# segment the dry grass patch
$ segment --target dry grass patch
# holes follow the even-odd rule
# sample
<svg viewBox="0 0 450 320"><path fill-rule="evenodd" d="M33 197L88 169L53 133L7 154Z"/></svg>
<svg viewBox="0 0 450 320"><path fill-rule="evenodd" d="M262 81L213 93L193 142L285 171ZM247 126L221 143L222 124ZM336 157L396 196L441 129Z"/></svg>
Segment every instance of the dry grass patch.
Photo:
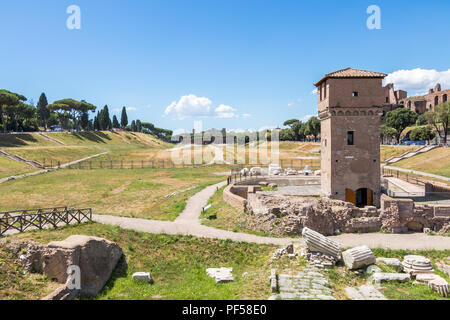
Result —
<svg viewBox="0 0 450 320"><path fill-rule="evenodd" d="M410 158L402 160L394 164L394 166L402 168L407 169L430 173L447 177L450 177L450 148L442 147L431 150L425 153L420 154Z"/></svg>
<svg viewBox="0 0 450 320"><path fill-rule="evenodd" d="M76 170L66 169L15 181L10 181L0 185L0 196L2 200L0 204L0 210L4 211L48 207L65 206L79 208L93 207L94 213L132 217L168 220L176 218L174 213L178 212L180 204L184 201L185 194L181 194L171 199L165 199L164 196L176 191L191 187L220 182L226 178L212 174L217 169L209 168L192 169L112 169Z"/></svg>

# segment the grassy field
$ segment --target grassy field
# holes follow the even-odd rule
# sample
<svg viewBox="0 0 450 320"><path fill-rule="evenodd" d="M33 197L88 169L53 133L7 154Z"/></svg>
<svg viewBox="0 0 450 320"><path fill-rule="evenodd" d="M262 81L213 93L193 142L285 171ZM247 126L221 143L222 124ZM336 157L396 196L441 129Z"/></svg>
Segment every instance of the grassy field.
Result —
<svg viewBox="0 0 450 320"><path fill-rule="evenodd" d="M35 208L64 206L80 208L93 208L94 213L164 220L172 220L176 218L187 198L206 185L222 181L226 178L212 174L218 169L212 168L198 168L194 170L187 168L185 169L115 169L75 170L67 169L0 184L0 211ZM164 196L194 186L198 188L166 199Z"/></svg>
<svg viewBox="0 0 450 320"><path fill-rule="evenodd" d="M40 243L46 243L57 240L62 240L73 234L81 234L101 237L117 242L124 252L124 257L105 288L95 299L110 299L163 300L193 299L197 300L208 299L228 300L241 299L267 299L270 295L269 275L271 255L276 248L268 245L260 245L182 236L154 235L128 231L115 227L92 223L68 227L52 231L36 231L13 236L8 239L33 240ZM0 299L35 299L45 296L56 285L41 275L22 275L20 266L0 247L0 262L3 266L0 270ZM232 267L236 281L231 283L216 284L214 279L207 277L206 269L215 267ZM132 274L139 271L151 271L155 283L151 285L133 282L131 278Z"/></svg>
<svg viewBox="0 0 450 320"><path fill-rule="evenodd" d="M266 299L271 295L268 277L270 269L274 268L283 273L295 275L307 265L305 258L289 259L285 257L275 260L270 259L277 246L233 242L228 240L216 240L184 236L156 235L124 230L122 228L93 223L75 226L70 226L56 230L34 231L7 237L6 240L32 240L39 243L62 240L71 235L80 234L101 237L118 243L123 250L124 255L108 283L98 296L85 298L105 300L176 300L180 299L195 300L211 299L216 300L253 299ZM57 284L38 274L24 274L18 261L0 246L0 300L11 299L40 299L56 288ZM416 285L411 281L406 283L385 283L380 291L390 300L450 300L441 296L421 283ZM364 273L358 274L339 265L331 269L325 269L324 272L329 281L335 297L340 300L346 300L345 287L366 284L370 277ZM414 254L422 255L431 259L433 264L450 256L450 251L420 251L373 249L374 254L378 257L395 257L402 260L405 255ZM217 285L214 280L207 276L205 270L214 267L232 267L236 282ZM150 271L155 281L153 285L136 283L131 280L132 273L140 271ZM387 265L380 265L383 272L398 272ZM448 276L440 272L435 272L450 281Z"/></svg>
<svg viewBox="0 0 450 320"><path fill-rule="evenodd" d="M415 170L430 173L447 177L450 177L450 148L437 148L428 152L406 159L400 161L392 165L401 168Z"/></svg>
<svg viewBox="0 0 450 320"><path fill-rule="evenodd" d="M21 162L14 161L8 158L1 156L0 157L0 179L8 177L14 175L18 175L35 171L40 170L37 168L33 167Z"/></svg>

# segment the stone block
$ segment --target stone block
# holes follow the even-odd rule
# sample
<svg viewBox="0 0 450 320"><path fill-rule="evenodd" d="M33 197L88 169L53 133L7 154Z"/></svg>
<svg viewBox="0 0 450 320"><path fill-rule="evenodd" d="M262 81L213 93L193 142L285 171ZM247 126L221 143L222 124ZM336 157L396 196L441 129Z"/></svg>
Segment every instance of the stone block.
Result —
<svg viewBox="0 0 450 320"><path fill-rule="evenodd" d="M403 267L402 268L402 264L400 260L395 258L389 258L379 257L381 258L376 258L376 263L378 264L382 263L395 268L396 270L401 271Z"/></svg>
<svg viewBox="0 0 450 320"><path fill-rule="evenodd" d="M230 282L234 281L234 278L232 274L233 269L231 268L225 268L221 267L223 268L210 268L206 270L206 271L208 275L216 280L216 283L221 283Z"/></svg>
<svg viewBox="0 0 450 320"><path fill-rule="evenodd" d="M409 274L405 273L374 273L371 279L372 283L381 284L379 283L394 281L403 282L407 282L411 280L411 276Z"/></svg>
<svg viewBox="0 0 450 320"><path fill-rule="evenodd" d="M132 275L132 279L135 281L149 283L153 283L153 280L150 272L137 272Z"/></svg>
<svg viewBox="0 0 450 320"><path fill-rule="evenodd" d="M376 258L370 249L366 246L361 246L357 247L344 251L342 254L343 259L345 264L350 270L357 269L376 263Z"/></svg>

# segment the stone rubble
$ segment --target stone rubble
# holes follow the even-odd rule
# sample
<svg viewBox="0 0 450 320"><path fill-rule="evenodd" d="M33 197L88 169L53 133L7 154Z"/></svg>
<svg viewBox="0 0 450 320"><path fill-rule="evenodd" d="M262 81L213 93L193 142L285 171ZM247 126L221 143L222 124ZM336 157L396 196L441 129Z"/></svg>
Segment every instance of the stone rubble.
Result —
<svg viewBox="0 0 450 320"><path fill-rule="evenodd" d="M420 273L434 273L434 270L430 260L429 259L422 256L412 255L408 255L406 256L405 256L402 263L403 268L403 272L411 274L413 276L414 276Z"/></svg>
<svg viewBox="0 0 450 320"><path fill-rule="evenodd" d="M370 265L366 268L365 272L367 275L371 275L375 273L381 273L382 271L382 269L376 265Z"/></svg>
<svg viewBox="0 0 450 320"><path fill-rule="evenodd" d="M206 270L207 275L216 280L216 283L221 283L230 282L234 281L234 278L232 274L233 269L231 268L226 268L223 267L219 268L210 268Z"/></svg>
<svg viewBox="0 0 450 320"><path fill-rule="evenodd" d="M351 287L347 287L345 290L347 295L349 299L354 300L388 300L385 296L374 287L369 285L364 285L357 288Z"/></svg>
<svg viewBox="0 0 450 320"><path fill-rule="evenodd" d="M298 256L299 255L295 255L294 252L294 248L293 244L291 244L287 246L288 247L278 249L275 251L272 257L273 259L277 259L284 255L288 255L290 259L291 258L290 255Z"/></svg>
<svg viewBox="0 0 450 320"><path fill-rule="evenodd" d="M396 281L401 282L407 282L411 280L411 276L409 274L403 273L374 273L371 278L371 282L373 283L380 284L384 282Z"/></svg>
<svg viewBox="0 0 450 320"><path fill-rule="evenodd" d="M328 282L323 274L321 274L317 268L305 268L304 270L296 275L280 274L278 280L279 293L271 296L268 300L336 300L332 295L332 291Z"/></svg>
<svg viewBox="0 0 450 320"><path fill-rule="evenodd" d="M151 284L153 283L153 280L150 272L137 272L132 275L132 279L135 281L148 283Z"/></svg>
<svg viewBox="0 0 450 320"><path fill-rule="evenodd" d="M312 252L308 249L301 251L301 256L305 258L308 262L311 265L316 267L317 268L322 269L326 267L331 268L335 266L338 260L332 256L323 253L317 252Z"/></svg>
<svg viewBox="0 0 450 320"><path fill-rule="evenodd" d="M351 270L358 269L374 264L376 262L376 258L370 248L366 246L360 246L345 251L342 253L342 257L345 264L347 268Z"/></svg>
<svg viewBox="0 0 450 320"><path fill-rule="evenodd" d="M396 258L392 258L378 257L380 258L376 258L376 263L379 264L385 264L394 268L398 271L402 271L404 269L400 260Z"/></svg>

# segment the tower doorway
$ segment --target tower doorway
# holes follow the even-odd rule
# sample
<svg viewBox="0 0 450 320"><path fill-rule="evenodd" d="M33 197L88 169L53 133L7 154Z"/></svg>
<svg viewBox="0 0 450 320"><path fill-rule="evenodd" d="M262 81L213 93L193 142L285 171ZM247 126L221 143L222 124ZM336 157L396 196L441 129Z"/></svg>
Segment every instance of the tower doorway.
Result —
<svg viewBox="0 0 450 320"><path fill-rule="evenodd" d="M355 193L356 201L355 205L358 207L372 206L373 204L373 192L371 189L365 188L359 188Z"/></svg>

